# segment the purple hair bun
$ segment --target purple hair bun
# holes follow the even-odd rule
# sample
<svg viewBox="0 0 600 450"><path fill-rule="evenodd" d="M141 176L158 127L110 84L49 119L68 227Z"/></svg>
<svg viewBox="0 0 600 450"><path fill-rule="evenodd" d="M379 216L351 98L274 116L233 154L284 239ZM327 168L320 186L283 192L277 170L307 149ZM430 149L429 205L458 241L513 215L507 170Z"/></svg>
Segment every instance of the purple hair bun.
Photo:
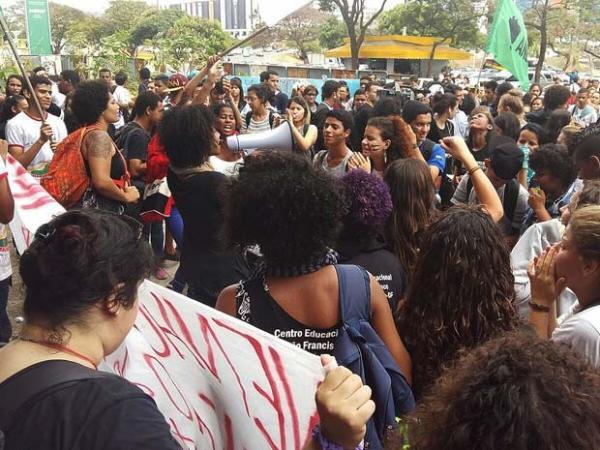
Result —
<svg viewBox="0 0 600 450"><path fill-rule="evenodd" d="M342 178L342 183L348 203L348 211L347 218L351 222L357 225L369 228L379 228L384 225L391 212L393 207L390 193L387 184L378 176L359 169L351 171Z"/></svg>

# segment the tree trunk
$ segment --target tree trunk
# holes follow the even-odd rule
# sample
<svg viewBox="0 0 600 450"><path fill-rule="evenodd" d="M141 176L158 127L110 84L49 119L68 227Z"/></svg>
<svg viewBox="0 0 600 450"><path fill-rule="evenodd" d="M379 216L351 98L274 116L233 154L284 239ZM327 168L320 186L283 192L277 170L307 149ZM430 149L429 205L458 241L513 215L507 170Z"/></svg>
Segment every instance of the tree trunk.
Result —
<svg viewBox="0 0 600 450"><path fill-rule="evenodd" d="M426 78L430 78L431 76L432 67L435 54L437 47L442 43L440 42L434 42L432 46L432 48L428 62L427 69Z"/></svg>
<svg viewBox="0 0 600 450"><path fill-rule="evenodd" d="M535 71L534 80L535 84L540 82L541 73L544 63L546 54L547 46L547 17L549 0L546 0L544 7L540 25L540 50L538 60Z"/></svg>
<svg viewBox="0 0 600 450"><path fill-rule="evenodd" d="M351 52L351 69L355 71L359 69L359 52L360 48L359 48L355 31L352 24L352 30L348 27Z"/></svg>

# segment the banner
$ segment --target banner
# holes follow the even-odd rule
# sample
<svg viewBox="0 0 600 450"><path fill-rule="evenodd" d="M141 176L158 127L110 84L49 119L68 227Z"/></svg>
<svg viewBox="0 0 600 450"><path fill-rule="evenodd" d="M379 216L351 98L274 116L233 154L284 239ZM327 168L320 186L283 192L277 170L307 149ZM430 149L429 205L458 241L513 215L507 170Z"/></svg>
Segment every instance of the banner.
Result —
<svg viewBox="0 0 600 450"><path fill-rule="evenodd" d="M319 358L252 326L161 286L146 280L139 290L140 305L137 321L122 346L105 360L102 369L112 371L131 381L152 397L171 426L173 434L190 448L206 450L300 450L309 438L313 427L318 421L314 397L318 383L324 378L324 372Z"/></svg>
<svg viewBox="0 0 600 450"><path fill-rule="evenodd" d="M39 226L49 222L52 218L65 212L64 208L54 200L31 174L15 159L7 153L6 162L9 183L15 204L14 218L9 225L18 251L22 254L30 244Z"/></svg>
<svg viewBox="0 0 600 450"><path fill-rule="evenodd" d="M43 55L52 54L52 49L50 33L49 11L48 0L25 0L25 7L27 26L27 32L29 52L32 55Z"/></svg>
<svg viewBox="0 0 600 450"><path fill-rule="evenodd" d="M519 80L521 89L528 90L530 85L527 56L528 52L528 44L527 31L524 24L522 14L516 6L513 0L499 0L490 32L486 47L486 52L494 55L494 59L516 77Z"/></svg>
<svg viewBox="0 0 600 450"><path fill-rule="evenodd" d="M100 369L118 374L135 384L154 399L178 440L191 449L212 450L300 450L309 438L313 427L318 421L314 396L318 385L325 376L318 357L245 323L147 280L139 288L139 312L134 326L119 349L105 359ZM31 242L38 227L65 211L12 156L7 155L6 163L9 183L15 200L15 215L10 227L20 252L24 252Z"/></svg>

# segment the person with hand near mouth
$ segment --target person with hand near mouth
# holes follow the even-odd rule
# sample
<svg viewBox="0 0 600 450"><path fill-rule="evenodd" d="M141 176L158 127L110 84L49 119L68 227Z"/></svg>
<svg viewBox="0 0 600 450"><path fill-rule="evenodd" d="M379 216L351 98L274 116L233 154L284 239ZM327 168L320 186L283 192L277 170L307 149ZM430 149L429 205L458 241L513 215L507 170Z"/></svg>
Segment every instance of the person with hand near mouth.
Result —
<svg viewBox="0 0 600 450"><path fill-rule="evenodd" d="M312 152L318 136L318 130L316 126L310 124L310 110L308 105L302 96L296 96L289 100L287 107L286 117L291 129L294 141L293 146L294 151L312 158Z"/></svg>
<svg viewBox="0 0 600 450"><path fill-rule="evenodd" d="M48 171L48 166L59 142L67 136L66 126L60 118L47 113L52 101L52 83L47 77L33 76L30 80L34 92L32 94L26 86L22 92L28 101L28 108L21 112L8 122L6 126L6 135L9 147L8 151L16 159L35 177L40 178ZM34 94L37 98L43 111L44 117L41 117L33 99Z"/></svg>

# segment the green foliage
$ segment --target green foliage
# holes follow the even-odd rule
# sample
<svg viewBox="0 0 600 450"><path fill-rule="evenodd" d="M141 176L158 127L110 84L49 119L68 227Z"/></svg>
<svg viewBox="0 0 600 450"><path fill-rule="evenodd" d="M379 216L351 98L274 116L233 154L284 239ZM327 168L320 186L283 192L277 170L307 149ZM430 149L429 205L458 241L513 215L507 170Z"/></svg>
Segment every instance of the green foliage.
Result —
<svg viewBox="0 0 600 450"><path fill-rule="evenodd" d="M324 24L327 18L326 14L314 8L305 8L282 21L274 30L278 40L283 41L290 46L295 47L298 51L298 57L308 63L308 52L319 50L318 38L320 29Z"/></svg>
<svg viewBox="0 0 600 450"><path fill-rule="evenodd" d="M209 56L219 53L232 45L233 39L223 31L219 22L185 16L175 22L173 26L162 36L155 41L154 46L161 50L157 55L159 62L168 64L179 69L186 63L193 67L199 66L206 62Z"/></svg>
<svg viewBox="0 0 600 450"><path fill-rule="evenodd" d="M86 14L79 10L68 6L50 2L49 5L50 20L52 44L52 49L54 54L60 54L66 43L67 33L76 23L86 18Z"/></svg>
<svg viewBox="0 0 600 450"><path fill-rule="evenodd" d="M135 23L130 32L130 43L135 46L139 46L152 39L167 32L175 23L185 15L183 11L175 9L166 9L162 10L152 9L145 12Z"/></svg>
<svg viewBox="0 0 600 450"><path fill-rule="evenodd" d="M382 34L402 34L405 28L408 35L419 36L432 36L452 40L453 45L465 48L477 48L483 44L484 39L479 31L478 22L484 11L476 9L473 2L465 0L416 0L406 5L399 5L383 13L378 22L378 31Z"/></svg>
<svg viewBox="0 0 600 450"><path fill-rule="evenodd" d="M109 7L105 12L103 16L104 28L105 37L118 31L131 30L140 17L141 12L149 10L148 4L142 0L112 0Z"/></svg>
<svg viewBox="0 0 600 450"><path fill-rule="evenodd" d="M321 46L327 49L335 48L341 46L345 37L347 36L347 31L345 25L335 17L330 17L323 25L320 30L319 38L319 42Z"/></svg>

